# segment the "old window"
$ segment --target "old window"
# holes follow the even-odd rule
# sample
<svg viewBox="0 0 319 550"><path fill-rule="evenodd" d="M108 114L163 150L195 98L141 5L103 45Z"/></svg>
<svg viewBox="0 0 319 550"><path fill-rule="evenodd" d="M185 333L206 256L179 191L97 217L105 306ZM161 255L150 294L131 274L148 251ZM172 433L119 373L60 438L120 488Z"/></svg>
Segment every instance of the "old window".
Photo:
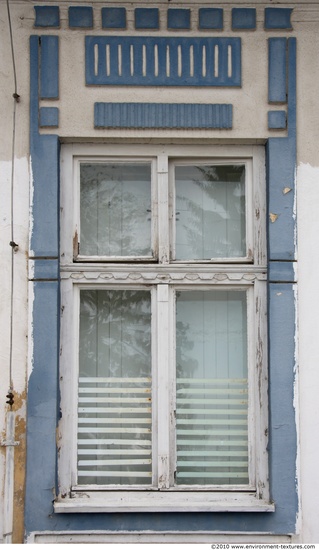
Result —
<svg viewBox="0 0 319 550"><path fill-rule="evenodd" d="M264 154L262 147L163 146L105 146L66 145L62 151L61 234L61 285L62 289L61 376L62 416L59 472L60 494L55 504L56 511L186 510L269 510L267 472L267 402L265 208Z"/></svg>

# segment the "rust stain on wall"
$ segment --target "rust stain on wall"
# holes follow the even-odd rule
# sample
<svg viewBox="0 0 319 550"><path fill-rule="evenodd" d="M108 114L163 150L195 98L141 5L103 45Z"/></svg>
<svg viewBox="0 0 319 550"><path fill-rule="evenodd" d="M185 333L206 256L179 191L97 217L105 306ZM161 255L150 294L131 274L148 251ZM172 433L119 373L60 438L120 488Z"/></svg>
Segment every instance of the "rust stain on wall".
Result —
<svg viewBox="0 0 319 550"><path fill-rule="evenodd" d="M26 449L26 421L25 417L26 391L19 394L14 393L14 402L13 409L16 413L15 424L15 441L20 443L14 449L14 491L13 514L13 523L12 542L18 544L24 542L24 510L25 488ZM1 450L5 455L6 451L3 447ZM2 437L5 438L5 432Z"/></svg>

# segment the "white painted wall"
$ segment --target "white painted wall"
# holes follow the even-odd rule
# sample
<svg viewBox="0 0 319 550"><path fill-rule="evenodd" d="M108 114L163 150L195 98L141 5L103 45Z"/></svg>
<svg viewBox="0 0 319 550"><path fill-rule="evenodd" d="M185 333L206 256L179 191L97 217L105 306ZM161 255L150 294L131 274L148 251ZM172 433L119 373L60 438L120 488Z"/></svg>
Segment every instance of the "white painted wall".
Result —
<svg viewBox="0 0 319 550"><path fill-rule="evenodd" d="M319 287L318 282L319 262L319 125L317 120L319 109L319 2L312 3L302 0L296 3L283 1L279 4L294 7L292 19L294 31L289 35L297 37L297 106L297 155L298 273L299 278L298 293L299 333L298 350L299 361L298 414L300 445L300 496L301 502L300 535L294 539L301 542L319 543L319 524L318 520L319 498L318 458L319 454L319 367ZM174 131L146 131L93 130L93 102L100 101L222 102L234 104L234 127L232 131L178 131L179 138L189 139L210 137L217 141L233 139L257 141L267 136L267 38L280 34L263 31L263 9L267 4L259 0L254 3L257 9L257 31L242 33L243 63L243 90L232 89L179 89L175 96L169 88L123 88L116 91L116 100L113 88L86 88L84 84L84 31L69 31L67 24L67 9L69 5L80 5L83 0L73 1L61 3L61 30L43 31L60 35L60 100L55 102L42 102L41 106L58 106L60 110L60 135L69 140L75 137L83 139L114 140L120 137L128 139L174 137ZM21 101L16 106L16 122L14 168L14 238L20 249L14 256L13 337L12 373L15 392L22 398L17 401L17 416L25 418L25 405L23 395L27 373L28 343L28 297L27 270L29 215L29 35L39 31L33 28L34 6L42 3L29 0L10 0L18 85ZM5 395L9 386L9 367L11 268L11 201L13 93L14 87L6 1L0 2L0 117L2 130L0 134L0 183L1 187L0 216L1 289L0 298L0 367L1 379L0 410L0 435L5 438ZM3 495L5 464L4 450L0 447L0 543L3 536ZM230 32L230 8L245 3L241 0L234 3L228 0L222 3L225 11L225 33ZM196 0L185 0L173 4L179 6L205 4ZM130 32L134 35L132 5L128 3ZM93 1L96 22L100 21L100 2ZM164 12L168 5L164 0L155 3ZM125 5L121 0L113 0L112 5ZM92 32L100 33L99 22ZM194 27L189 36L198 34Z"/></svg>

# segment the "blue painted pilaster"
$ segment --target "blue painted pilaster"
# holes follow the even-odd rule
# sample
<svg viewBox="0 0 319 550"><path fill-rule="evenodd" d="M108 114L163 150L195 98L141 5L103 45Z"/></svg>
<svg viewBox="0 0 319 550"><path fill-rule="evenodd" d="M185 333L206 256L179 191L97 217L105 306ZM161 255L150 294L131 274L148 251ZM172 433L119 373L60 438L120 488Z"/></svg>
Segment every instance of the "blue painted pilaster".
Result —
<svg viewBox="0 0 319 550"><path fill-rule="evenodd" d="M56 449L56 429L59 405L58 372L59 346L59 321L60 315L59 294L59 138L54 135L41 135L39 129L40 65L42 70L46 54L41 58L41 42L39 36L30 36L30 129L31 177L31 198L30 277L33 288L32 316L31 321L33 342L31 364L32 370L28 383L27 420L27 451L25 520L26 532L47 528L47 519L53 511L52 503L56 489L57 464ZM56 65L54 74L57 75L58 68Z"/></svg>

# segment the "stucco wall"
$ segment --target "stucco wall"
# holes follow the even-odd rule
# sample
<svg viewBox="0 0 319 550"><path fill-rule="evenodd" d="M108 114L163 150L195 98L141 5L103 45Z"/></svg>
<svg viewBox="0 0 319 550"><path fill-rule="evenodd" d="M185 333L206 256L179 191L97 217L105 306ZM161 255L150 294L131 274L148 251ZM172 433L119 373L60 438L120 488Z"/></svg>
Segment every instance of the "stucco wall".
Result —
<svg viewBox="0 0 319 550"><path fill-rule="evenodd" d="M40 2L10 0L10 6L18 90L20 101L15 106L15 130L13 134L14 98L14 83L7 7L4 1L0 6L1 57L0 62L1 123L0 148L1 199L0 203L1 223L0 246L2 261L2 291L0 297L0 335L2 395L0 409L0 434L6 440L6 413L5 396L10 385L10 328L12 279L11 264L11 186L13 178L13 207L14 239L20 248L13 255L12 377L15 400L13 408L16 414L15 455L13 542L20 542L23 538L23 507L25 458L26 382L32 370L33 339L32 322L33 289L28 284L29 237L33 224L29 206L32 201L33 184L29 137L30 125L30 35L59 36L59 98L55 100L41 100L41 107L59 107L59 128L40 128L40 135L59 135L62 141L72 141L161 140L184 140L190 143L195 139L213 143L264 143L268 137L286 137L286 130L268 130L267 112L280 106L270 107L268 101L268 64L267 41L269 37L297 37L297 191L298 291L297 297L298 325L295 354L299 365L294 401L299 439L298 451L299 469L298 475L300 507L297 530L294 540L319 543L319 529L316 516L319 505L319 483L317 473L319 409L316 389L319 385L319 372L317 366L319 352L316 273L319 263L317 205L319 201L319 164L318 141L319 125L315 123L318 104L317 83L319 79L319 4L280 2L281 6L293 8L291 19L293 29L288 31L264 31L264 8L272 5L256 1L257 29L252 31L231 30L231 9L242 3L224 2L224 30L215 34L242 38L242 88L213 88L127 87L85 87L85 34L103 34L100 17L101 2L85 3L94 6L94 28L73 30L68 27L68 6L79 6L81 2L49 2L45 5L60 5L61 28L35 29L35 8ZM233 126L231 130L170 129L94 129L94 102L118 102L179 103L225 103L233 105ZM6 446L0 446L0 541L3 537L5 469ZM116 0L111 5L127 6L128 34L136 36L142 34L134 28L134 5ZM170 2L171 7L204 7L205 2ZM166 20L167 1L156 2L160 10L162 23ZM200 34L193 22L186 36L195 37ZM172 33L162 24L160 35L171 37ZM137 5L151 6L148 1Z"/></svg>

